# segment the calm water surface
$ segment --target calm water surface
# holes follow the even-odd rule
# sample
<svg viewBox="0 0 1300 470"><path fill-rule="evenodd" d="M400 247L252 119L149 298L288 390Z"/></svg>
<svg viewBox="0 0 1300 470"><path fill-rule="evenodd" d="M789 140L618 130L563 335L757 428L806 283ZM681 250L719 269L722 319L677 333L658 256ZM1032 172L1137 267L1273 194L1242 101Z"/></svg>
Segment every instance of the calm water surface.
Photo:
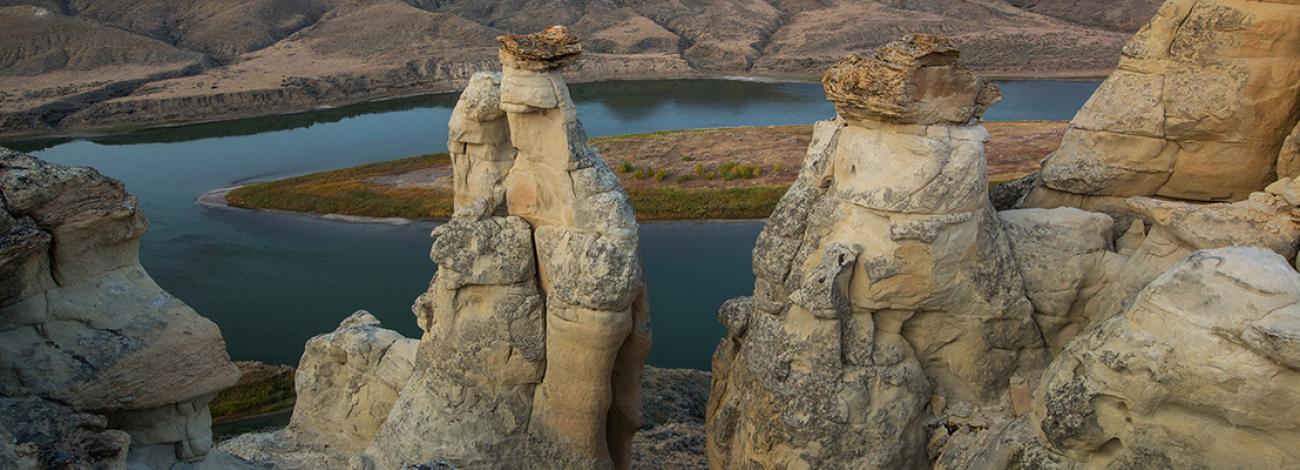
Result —
<svg viewBox="0 0 1300 470"><path fill-rule="evenodd" d="M144 131L106 138L5 143L59 164L90 166L124 181L152 222L141 249L142 262L159 284L220 325L234 359L296 364L307 338L333 329L341 319L357 309L368 309L389 327L412 337L420 334L408 307L426 287L435 269L428 257L430 223L401 226L339 223L301 216L202 208L193 201L205 191L252 180L273 178L445 150L447 121L456 95L434 95L308 113ZM651 365L708 369L710 356L723 332L714 315L724 300L752 291L750 256L761 222L642 223L641 246L649 284L655 339ZM686 128L810 123L834 115L819 85L711 80L667 80L578 84L570 87L585 126L592 137ZM1097 87L1098 82L1070 81L1000 82L1006 99L986 114L988 120L1069 120Z"/></svg>

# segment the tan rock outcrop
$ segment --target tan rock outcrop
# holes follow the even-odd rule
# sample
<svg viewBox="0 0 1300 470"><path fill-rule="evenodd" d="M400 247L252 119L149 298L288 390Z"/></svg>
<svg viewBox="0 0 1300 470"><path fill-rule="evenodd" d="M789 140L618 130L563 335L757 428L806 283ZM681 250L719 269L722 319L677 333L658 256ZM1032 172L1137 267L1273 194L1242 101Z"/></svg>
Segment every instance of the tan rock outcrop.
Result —
<svg viewBox="0 0 1300 470"><path fill-rule="evenodd" d="M877 53L877 61L848 58L829 72L824 82L841 118L817 123L801 173L767 222L754 251L755 290L753 297L730 300L718 314L728 333L715 354L708 420L708 454L713 468L918 468L928 466L925 409L947 402L950 408L1010 408L1010 385L1036 375L1047 355L999 220L988 203L984 149L987 133L972 121L984 107L979 96L995 96L978 78L950 65L956 54L942 39L921 36L890 44ZM955 101L930 85L967 92ZM878 64L903 57L897 64L921 69L900 74L897 66Z"/></svg>
<svg viewBox="0 0 1300 470"><path fill-rule="evenodd" d="M295 375L296 400L289 425L283 429L268 433L247 434L221 444L222 449L244 459L282 469L333 468L350 468L355 456L366 448L389 415L400 391L412 375L418 341L381 327L380 322L368 312L361 310L344 319L335 331L312 338L307 343Z"/></svg>
<svg viewBox="0 0 1300 470"><path fill-rule="evenodd" d="M1127 236L1137 248L1121 262L1112 264L1105 287L1097 291L1088 302L1084 314L1093 324L1120 313L1144 287L1173 265L1197 250L1238 246L1255 246L1270 250L1289 260L1296 258L1296 242L1300 240L1300 227L1296 218L1296 206L1275 194L1261 192L1252 194L1248 200L1229 204L1222 203L1202 205L1145 198L1133 198L1128 201L1128 208L1143 219L1152 221L1149 230L1143 233L1141 220L1135 221Z"/></svg>
<svg viewBox="0 0 1300 470"><path fill-rule="evenodd" d="M1012 247L1012 252L1025 284L1026 295L1034 307L1036 321L1047 345L1056 353L1090 322L1085 310L1089 300L1110 281L1108 275L1115 269L1106 269L1127 260L1112 249L1111 236L1113 220L1107 215L1072 208L1024 209L999 212Z"/></svg>
<svg viewBox="0 0 1300 470"><path fill-rule="evenodd" d="M1279 151L1300 110L1300 3L1237 0L1169 0L1156 15L1125 47L1119 66L1073 120L1060 149L1045 159L1039 185L1024 201L1026 207L1072 206L1116 215L1121 230L1132 220L1122 199L1132 196L1151 196L1196 201L1238 201L1275 180L1278 171L1293 172L1292 163L1279 161Z"/></svg>
<svg viewBox="0 0 1300 470"><path fill-rule="evenodd" d="M822 79L827 98L835 103L840 117L849 120L864 120L885 121L907 124L966 124L971 118L980 116L990 106L1001 99L998 87L955 65L960 53L948 38L924 34L912 36L908 40L891 42L876 50L870 58L852 54L829 68Z"/></svg>
<svg viewBox="0 0 1300 470"><path fill-rule="evenodd" d="M1109 319L1068 345L1048 370L1036 395L1031 422L1058 461L1078 464L1083 468L1289 468L1300 464L1300 409L1290 405L1300 400L1300 276L1280 255L1258 248L1235 247L1196 252L1182 260L1147 286L1124 313Z"/></svg>
<svg viewBox="0 0 1300 470"><path fill-rule="evenodd" d="M380 322L367 312L359 311L344 320L334 332L316 337L308 341L295 378L296 399L293 417L286 431L296 436L330 448L349 453L361 452L388 416L399 391L412 373L417 340L405 338L395 331L380 328Z"/></svg>
<svg viewBox="0 0 1300 470"><path fill-rule="evenodd" d="M238 380L239 371L230 361L218 327L157 286L138 263L138 242L148 225L134 198L124 191L122 184L87 168L71 168L54 165L0 148L0 238L0 346L0 395L11 397L39 397L63 404L75 411L107 416L106 428L126 431L130 436L129 464L166 467L178 461L199 462L208 454L212 440L207 402L214 394Z"/></svg>
<svg viewBox="0 0 1300 470"><path fill-rule="evenodd" d="M559 71L582 51L577 39L561 26L530 35L502 36L502 75L481 74L472 79L472 93L463 94L452 120L452 146L467 155L454 161L464 179L465 194L457 197L456 217L435 230L431 256L439 266L438 275L414 308L424 332L413 376L362 460L378 468L443 459L458 465L499 468L629 467L631 439L640 422L639 395L641 369L650 344L644 280L637 251L637 230L630 204L616 179L587 140ZM494 158L476 157L478 149ZM479 141L459 139L483 135Z"/></svg>
<svg viewBox="0 0 1300 470"><path fill-rule="evenodd" d="M650 346L648 307L638 245L637 227L628 198L595 149L590 147L560 73L582 50L576 38L561 26L535 34L501 37L502 74L475 74L453 111L448 129L455 188L455 217L434 229L430 256L439 268L427 291L416 300L412 310L424 335L417 343L376 327L369 315L353 315L337 331L309 343L296 379L300 397L291 426L284 432L250 436L230 448L254 460L292 466L340 466L377 470L444 461L459 468L629 468L633 435L640 426L640 391L643 365Z"/></svg>

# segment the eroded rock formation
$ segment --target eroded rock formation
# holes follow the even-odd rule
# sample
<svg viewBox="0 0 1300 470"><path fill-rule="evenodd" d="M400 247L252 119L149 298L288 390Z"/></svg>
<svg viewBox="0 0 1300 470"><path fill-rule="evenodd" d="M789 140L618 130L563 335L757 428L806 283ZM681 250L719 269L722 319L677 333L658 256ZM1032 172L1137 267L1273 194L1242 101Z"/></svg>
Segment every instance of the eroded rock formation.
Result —
<svg viewBox="0 0 1300 470"><path fill-rule="evenodd" d="M536 34L501 37L502 75L478 74L456 107L450 127L458 192L455 218L435 230L431 255L440 268L429 289L413 307L426 334L421 343L414 374L364 458L378 467L442 459L462 465L498 467L628 467L630 441L640 422L639 388L641 371L650 343L644 280L637 251L637 230L630 204L616 179L587 140L559 70L578 56L582 46L565 28L555 27Z"/></svg>
<svg viewBox="0 0 1300 470"><path fill-rule="evenodd" d="M1196 201L1239 201L1281 176L1295 176L1295 162L1278 154L1284 138L1296 123L1300 105L1300 6L1294 2L1263 2L1240 0L1169 0L1125 48L1119 66L1074 119L1060 149L1045 160L1038 185L1024 202L1027 207L1073 206L1122 216L1120 230L1131 220L1124 199L1133 196L1151 196Z"/></svg>
<svg viewBox="0 0 1300 470"><path fill-rule="evenodd" d="M849 57L829 70L824 81L838 118L817 124L801 174L768 221L754 251L755 295L727 302L718 314L728 333L716 352L708 418L708 454L713 468L1102 468L1285 467L1299 465L1294 407L1300 337L1300 276L1293 267L1300 238L1300 183L1284 175L1294 166L1295 58L1267 56L1287 53L1300 21L1292 4L1249 4L1243 12L1201 1L1193 8L1176 0L1135 41L1126 64L1154 67L1138 78L1161 86L1131 88L1134 70L1118 71L1076 119L1065 144L1026 185L1034 188L1027 200L1074 207L993 212L985 186L982 131L973 121L997 93L951 64L957 53L940 38L914 37L885 47L871 58ZM1107 161L1147 162L1143 138L1157 141L1169 164L1162 175L1070 157L1086 150ZM1161 135L1133 137L1093 123L1127 124L1157 121ZM1061 181L1087 188L1132 188L1131 182L1160 181L1148 191L1066 194ZM1175 58L1137 60L1144 41L1173 41ZM1226 108L1187 95L1188 89L1209 88ZM1177 14L1188 19L1178 32L1160 33L1166 17ZM1158 118L1142 114L1137 98L1154 99ZM1224 48L1245 48L1257 54L1223 60ZM1281 41L1252 46L1247 39L1261 35ZM1261 77L1286 77L1276 88Z"/></svg>
<svg viewBox="0 0 1300 470"><path fill-rule="evenodd" d="M915 35L884 47L871 58L850 57L830 69L823 81L840 117L818 123L800 176L769 219L754 251L755 291L753 297L731 300L718 313L728 332L714 357L714 381L709 410L709 457L714 468L916 468L926 466L926 409L933 400L1004 408L1012 382L1021 384L1045 364L1046 353L1000 224L989 205L983 147L988 134L973 121L997 96L995 88L954 65L958 54L944 38Z"/></svg>
<svg viewBox="0 0 1300 470"><path fill-rule="evenodd" d="M164 469L177 462L220 466L206 459L213 441L207 403L218 391L236 382L240 372L229 359L218 327L157 286L138 262L138 244L149 224L121 183L88 168L63 167L0 148L0 300L0 396L20 420L0 422L19 447L34 446L39 466L62 469L61 465L119 468L126 463Z"/></svg>
<svg viewBox="0 0 1300 470"><path fill-rule="evenodd" d="M355 468L384 469L442 461L468 468L629 468L633 435L641 425L639 392L650 336L644 277L637 249L638 230L628 198L595 149L590 147L560 71L581 53L580 42L562 26L534 34L501 37L502 74L475 74L455 107L448 128L453 167L455 217L435 229L430 255L440 268L426 291L412 308L424 335L417 344L368 325L373 318L353 316L335 332L309 342L297 380L299 393L309 390L306 403L300 400L288 431L239 443L241 455L283 465L349 463Z"/></svg>
<svg viewBox="0 0 1300 470"><path fill-rule="evenodd" d="M1167 468L1235 468L1286 468L1300 463L1299 439L1300 393L1300 276L1282 256L1260 248L1238 247L1194 252L1150 283L1124 313L1104 321L1069 345L1047 371L1035 398L1035 408L1031 418L1053 450L1087 467L1163 466Z"/></svg>

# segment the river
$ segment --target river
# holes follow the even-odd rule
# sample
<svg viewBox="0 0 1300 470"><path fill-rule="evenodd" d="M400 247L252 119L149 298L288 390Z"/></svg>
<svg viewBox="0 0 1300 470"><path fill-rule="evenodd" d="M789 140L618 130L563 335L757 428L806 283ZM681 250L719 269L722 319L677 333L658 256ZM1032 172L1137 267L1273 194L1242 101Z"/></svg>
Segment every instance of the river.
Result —
<svg viewBox="0 0 1300 470"><path fill-rule="evenodd" d="M398 226L333 222L310 217L201 207L193 201L204 192L253 180L274 178L446 150L446 123L456 95L444 94L396 100L297 114L142 131L108 137L0 143L60 164L90 166L125 183L153 224L142 242L141 262L159 284L220 326L233 359L296 364L307 338L330 331L353 310L368 309L388 327L414 337L420 332L408 307L423 292L436 268L428 258L430 222ZM762 222L651 222L641 224L641 248L649 285L655 344L648 362L657 366L708 369L711 354L723 332L714 315L723 301L752 291L750 253ZM834 115L818 84L714 80L656 80L578 84L571 87L583 123L592 137L688 128L811 123ZM1006 98L986 114L986 120L1069 120L1099 85L1094 81L999 81Z"/></svg>

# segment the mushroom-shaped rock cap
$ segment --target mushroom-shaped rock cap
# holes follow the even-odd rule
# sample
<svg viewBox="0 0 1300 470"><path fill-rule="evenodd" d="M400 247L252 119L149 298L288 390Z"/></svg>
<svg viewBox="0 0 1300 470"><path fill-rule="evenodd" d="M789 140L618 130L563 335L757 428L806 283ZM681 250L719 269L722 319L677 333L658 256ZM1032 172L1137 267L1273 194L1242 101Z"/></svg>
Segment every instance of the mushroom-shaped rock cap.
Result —
<svg viewBox="0 0 1300 470"><path fill-rule="evenodd" d="M512 34L499 36L497 39L502 45L503 60L507 56L517 62L527 62L543 66L548 69L562 66L574 60L583 51L578 37L570 32L566 27L557 25L548 28L540 32L527 34Z"/></svg>
<svg viewBox="0 0 1300 470"><path fill-rule="evenodd" d="M947 37L917 34L883 45L870 57L851 55L833 65L822 78L827 99L834 103L839 114L849 120L870 120L909 124L964 124L981 115L990 106L1000 100L1001 95L996 86L983 80L958 65L959 52Z"/></svg>

